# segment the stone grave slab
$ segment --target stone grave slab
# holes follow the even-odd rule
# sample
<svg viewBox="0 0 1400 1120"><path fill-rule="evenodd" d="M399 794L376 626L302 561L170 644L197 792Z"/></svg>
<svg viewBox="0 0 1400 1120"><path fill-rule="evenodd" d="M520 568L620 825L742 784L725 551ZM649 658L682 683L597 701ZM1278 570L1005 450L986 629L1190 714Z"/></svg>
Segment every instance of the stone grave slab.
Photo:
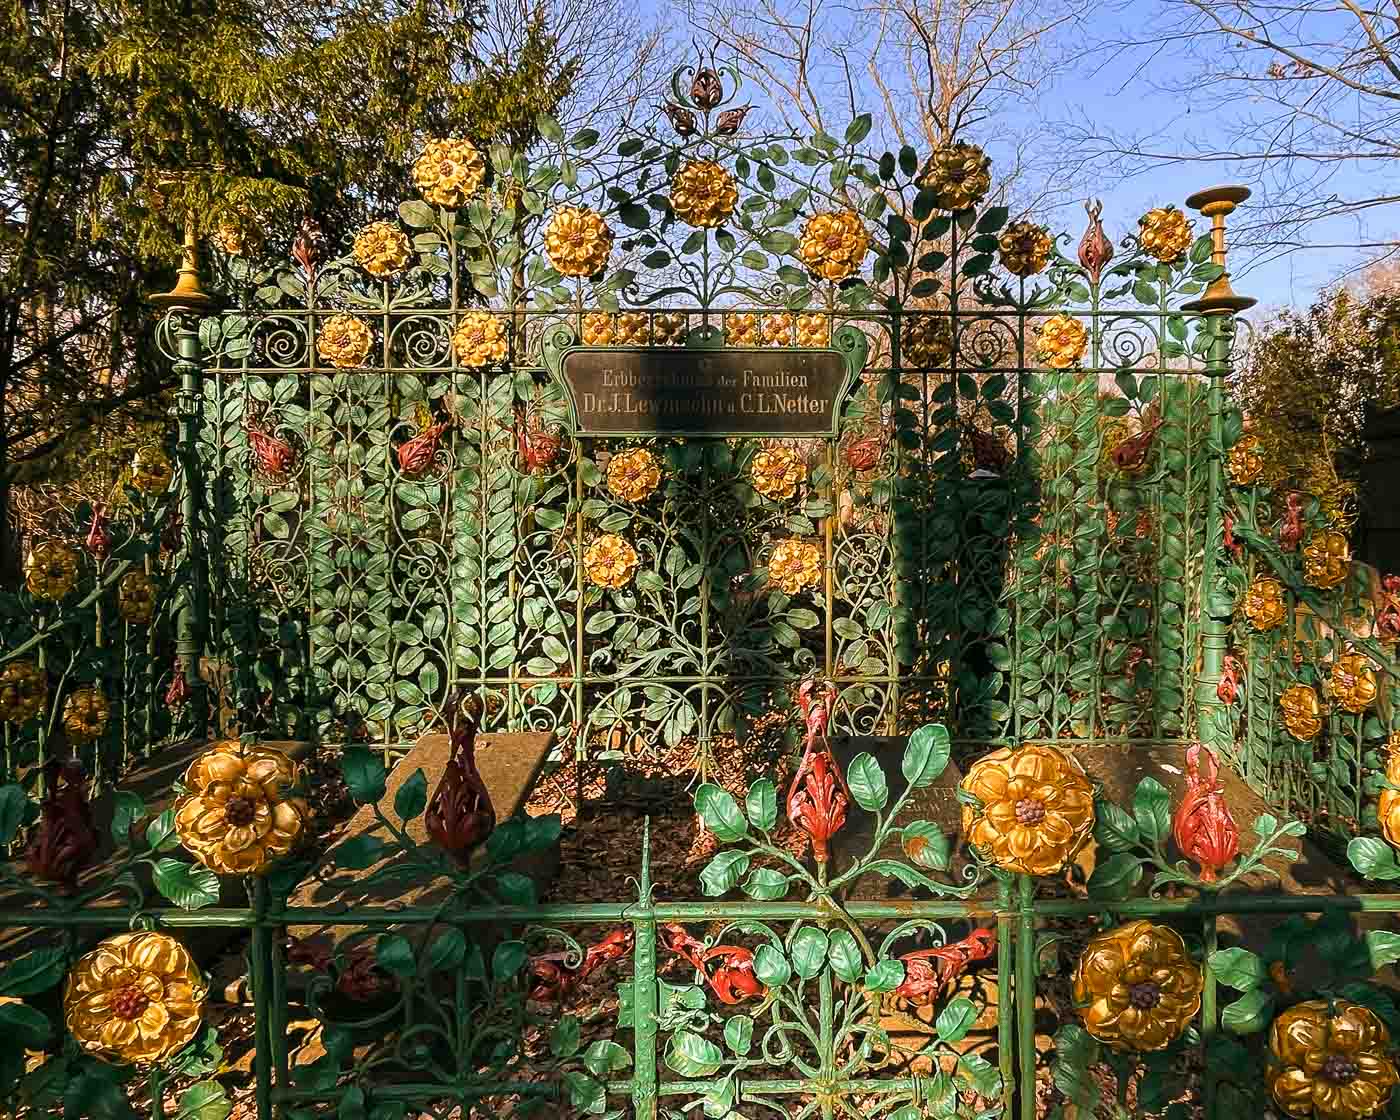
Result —
<svg viewBox="0 0 1400 1120"><path fill-rule="evenodd" d="M449 892L447 880L394 882L364 885L363 879L400 861L394 856L362 871L335 868L335 848L360 835L383 835L372 806L362 806L348 823L341 837L330 850L330 875L303 881L289 897L289 907L328 907L332 912L349 907L396 908L430 906L443 900ZM477 765L501 822L522 811L555 744L553 732L536 733L481 733L477 740ZM421 767L428 782L429 797L439 784L451 755L450 737L445 733L425 734L389 774L380 807L384 815L394 821L393 802L398 788ZM325 924L289 926L289 935L326 948L363 928L329 921ZM519 859L516 869L531 876L541 888L557 873L558 849ZM418 843L429 843L423 814L408 824L405 832Z"/></svg>

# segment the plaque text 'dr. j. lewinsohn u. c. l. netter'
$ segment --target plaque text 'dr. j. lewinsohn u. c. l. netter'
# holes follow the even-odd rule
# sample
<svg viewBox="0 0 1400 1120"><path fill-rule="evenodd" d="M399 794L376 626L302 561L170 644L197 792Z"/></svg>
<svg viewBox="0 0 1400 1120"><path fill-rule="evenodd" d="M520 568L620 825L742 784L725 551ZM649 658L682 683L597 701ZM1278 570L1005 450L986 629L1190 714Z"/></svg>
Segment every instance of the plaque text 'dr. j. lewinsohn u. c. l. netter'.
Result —
<svg viewBox="0 0 1400 1120"><path fill-rule="evenodd" d="M762 350L574 349L564 355L561 372L572 398L578 434L795 435L829 435L835 431L837 409L848 380L848 364L842 354L829 350Z"/></svg>

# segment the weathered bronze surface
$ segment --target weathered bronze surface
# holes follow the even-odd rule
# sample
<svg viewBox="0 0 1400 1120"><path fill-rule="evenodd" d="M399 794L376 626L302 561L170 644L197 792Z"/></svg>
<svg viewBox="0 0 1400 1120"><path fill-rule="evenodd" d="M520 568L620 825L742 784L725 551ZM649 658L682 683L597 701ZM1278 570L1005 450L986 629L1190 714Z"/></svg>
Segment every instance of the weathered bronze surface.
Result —
<svg viewBox="0 0 1400 1120"><path fill-rule="evenodd" d="M572 399L576 433L586 435L676 434L713 436L769 434L796 435L829 435L835 433L838 404L847 386L848 368L845 358L835 350L687 350L650 348L642 349L576 349L565 354L561 370Z"/></svg>

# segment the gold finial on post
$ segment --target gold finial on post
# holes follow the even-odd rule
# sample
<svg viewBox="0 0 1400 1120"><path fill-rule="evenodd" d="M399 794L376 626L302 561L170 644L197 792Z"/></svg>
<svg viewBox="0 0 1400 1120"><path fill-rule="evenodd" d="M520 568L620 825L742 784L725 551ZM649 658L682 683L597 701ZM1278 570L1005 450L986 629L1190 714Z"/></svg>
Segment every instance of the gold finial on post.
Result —
<svg viewBox="0 0 1400 1120"><path fill-rule="evenodd" d="M188 214L186 220L182 263L178 272L176 286L169 292L153 294L148 297L151 303L166 309L195 311L207 308L213 303L212 297L203 290L199 273L198 241L193 214Z"/></svg>
<svg viewBox="0 0 1400 1120"><path fill-rule="evenodd" d="M1185 201L1188 207L1211 219L1212 262L1224 269L1226 264L1226 217L1241 203L1248 199L1252 192L1245 186L1221 186L1194 193ZM1223 273L1210 283L1200 298L1184 305L1183 310L1205 314L1239 313L1255 305L1257 300L1251 297L1237 295L1232 289L1228 272Z"/></svg>

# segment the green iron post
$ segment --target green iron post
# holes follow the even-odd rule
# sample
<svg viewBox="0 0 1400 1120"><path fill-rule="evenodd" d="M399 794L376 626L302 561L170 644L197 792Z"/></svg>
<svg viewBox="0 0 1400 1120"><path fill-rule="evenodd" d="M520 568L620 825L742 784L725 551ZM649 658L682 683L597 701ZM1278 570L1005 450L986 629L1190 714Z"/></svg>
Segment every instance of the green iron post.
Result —
<svg viewBox="0 0 1400 1120"><path fill-rule="evenodd" d="M189 569L177 619L176 652L188 689L193 734L199 738L208 732L208 699L200 673L200 660L204 646L208 609L206 567L197 523L203 497L197 445L203 389L199 325L203 316L213 308L213 299L203 290L199 275L198 241L193 214L187 218L182 263L173 290L150 296L150 302L176 316L178 356L175 368L180 378L176 409L179 423L178 457L182 470L181 549Z"/></svg>

